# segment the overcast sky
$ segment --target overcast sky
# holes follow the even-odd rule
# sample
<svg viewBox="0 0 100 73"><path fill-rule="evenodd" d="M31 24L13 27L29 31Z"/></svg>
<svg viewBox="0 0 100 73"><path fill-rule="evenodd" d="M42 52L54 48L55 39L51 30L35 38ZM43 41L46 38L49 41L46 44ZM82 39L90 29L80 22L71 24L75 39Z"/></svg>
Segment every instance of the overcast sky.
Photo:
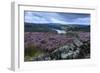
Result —
<svg viewBox="0 0 100 73"><path fill-rule="evenodd" d="M54 23L67 24L77 24L86 25L90 25L90 14L85 14L81 13L83 14L77 13L67 13L53 12L44 12L30 11L25 11L24 14L25 18L24 16L24 22L31 23L41 23L39 24L44 23Z"/></svg>

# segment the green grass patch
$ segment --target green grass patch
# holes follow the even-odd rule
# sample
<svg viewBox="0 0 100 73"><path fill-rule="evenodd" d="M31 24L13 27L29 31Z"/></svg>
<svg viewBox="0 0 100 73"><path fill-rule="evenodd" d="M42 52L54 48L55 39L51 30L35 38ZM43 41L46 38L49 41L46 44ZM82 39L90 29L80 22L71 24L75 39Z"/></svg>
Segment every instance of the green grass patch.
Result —
<svg viewBox="0 0 100 73"><path fill-rule="evenodd" d="M30 60L32 58L37 57L41 55L45 54L47 53L43 50L40 50L42 49L33 45L28 45L28 47L26 49L25 47L24 54L25 61Z"/></svg>

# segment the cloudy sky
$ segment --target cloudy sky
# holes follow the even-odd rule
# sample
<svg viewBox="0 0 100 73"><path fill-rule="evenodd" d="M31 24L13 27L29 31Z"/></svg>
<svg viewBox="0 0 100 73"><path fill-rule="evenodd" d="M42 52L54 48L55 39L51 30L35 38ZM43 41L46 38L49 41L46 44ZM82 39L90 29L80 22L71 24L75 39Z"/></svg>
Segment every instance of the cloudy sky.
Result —
<svg viewBox="0 0 100 73"><path fill-rule="evenodd" d="M90 24L90 14L85 14L81 13L83 14L77 13L67 13L53 12L45 12L31 11L24 11L24 22L31 23L41 23L39 24L46 23L53 23L66 24L75 24L88 25Z"/></svg>

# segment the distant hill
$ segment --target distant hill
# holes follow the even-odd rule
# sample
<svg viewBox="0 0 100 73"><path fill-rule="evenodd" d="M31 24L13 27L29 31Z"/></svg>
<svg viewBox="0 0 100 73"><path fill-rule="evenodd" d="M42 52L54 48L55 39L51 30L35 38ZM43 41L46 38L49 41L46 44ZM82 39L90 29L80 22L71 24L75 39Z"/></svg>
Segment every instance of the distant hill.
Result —
<svg viewBox="0 0 100 73"><path fill-rule="evenodd" d="M56 31L52 29L57 29L61 30L61 26L57 25L52 25L54 24L50 25L52 24L39 24L27 23L23 23L26 25L24 25L26 33L27 32L56 32Z"/></svg>
<svg viewBox="0 0 100 73"><path fill-rule="evenodd" d="M90 25L81 25L77 24L79 25L75 24L71 24L67 25L63 25L60 27L63 27L61 28L67 31L81 31L86 32L90 32Z"/></svg>
<svg viewBox="0 0 100 73"><path fill-rule="evenodd" d="M84 25L70 24L65 25L63 24L51 24L53 23L45 24L40 24L28 23L24 23L24 27L25 27L24 31L27 32L58 32L52 29L54 29L68 31L81 31L90 32L90 25Z"/></svg>

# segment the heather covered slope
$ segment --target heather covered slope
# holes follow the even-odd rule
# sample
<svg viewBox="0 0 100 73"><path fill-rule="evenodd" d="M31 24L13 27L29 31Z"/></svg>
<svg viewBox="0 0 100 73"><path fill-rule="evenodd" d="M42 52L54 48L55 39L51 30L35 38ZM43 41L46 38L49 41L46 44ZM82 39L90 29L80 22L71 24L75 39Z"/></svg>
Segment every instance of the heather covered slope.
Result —
<svg viewBox="0 0 100 73"><path fill-rule="evenodd" d="M49 32L25 32L25 61L29 61L44 60L52 60L56 59L54 60L70 59L74 59L77 58L75 59L82 58L89 58L90 56L90 33L88 32L69 32L65 34L60 34Z"/></svg>

